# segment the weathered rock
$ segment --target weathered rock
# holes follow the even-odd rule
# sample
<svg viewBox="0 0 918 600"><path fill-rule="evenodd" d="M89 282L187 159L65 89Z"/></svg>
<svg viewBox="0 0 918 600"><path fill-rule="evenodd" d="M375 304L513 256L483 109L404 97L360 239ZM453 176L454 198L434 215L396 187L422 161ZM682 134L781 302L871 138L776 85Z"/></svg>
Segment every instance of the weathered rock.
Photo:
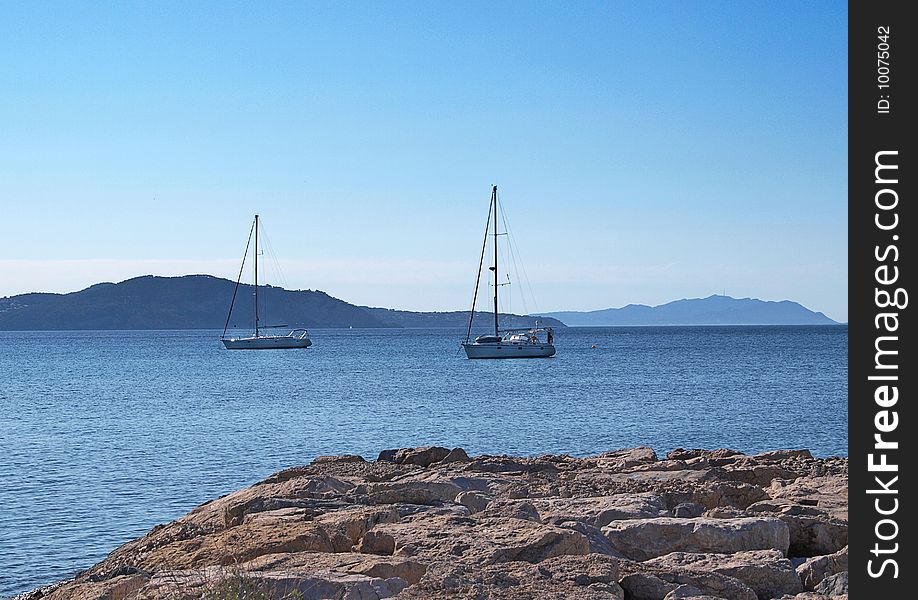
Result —
<svg viewBox="0 0 918 600"><path fill-rule="evenodd" d="M640 493L638 494L621 494L610 496L579 498L558 498L533 500L533 504L543 519L559 518L566 520L582 520L593 526L601 528L615 520L655 518L669 515L664 499L655 493Z"/></svg>
<svg viewBox="0 0 918 600"><path fill-rule="evenodd" d="M570 581L579 586L585 586L595 583L613 583L618 581L620 577L620 563L616 558L594 554L589 554L584 556L574 555L564 555L546 559L538 564L539 571L549 577L558 581Z"/></svg>
<svg viewBox="0 0 918 600"><path fill-rule="evenodd" d="M399 578L404 580L410 585L417 583L425 573L427 568L424 564L409 560L398 560L394 561L379 560L379 561L363 563L356 567L352 567L350 571L363 574L372 577L384 579L388 579Z"/></svg>
<svg viewBox="0 0 918 600"><path fill-rule="evenodd" d="M62 592L54 596L61 599L82 596L79 589L84 586L91 588L97 588L98 586L79 582L75 579L68 579L39 587L13 597L14 600L39 600L50 597L59 590Z"/></svg>
<svg viewBox="0 0 918 600"><path fill-rule="evenodd" d="M623 574L621 584L630 598L637 600L660 600L677 590L680 586L687 585L695 588L694 594L700 593L704 597L726 598L732 600L758 600L755 592L742 581L719 573L675 567L659 567L647 564L622 563L620 567Z"/></svg>
<svg viewBox="0 0 918 600"><path fill-rule="evenodd" d="M322 455L316 457L311 464L314 465L320 465L334 463L343 463L366 462L364 458L358 455Z"/></svg>
<svg viewBox="0 0 918 600"><path fill-rule="evenodd" d="M434 505L419 505L398 503L398 504L391 505L397 512L400 518L404 520L412 520L429 517L435 515L458 517L468 517L472 514L467 507L456 504Z"/></svg>
<svg viewBox="0 0 918 600"><path fill-rule="evenodd" d="M94 572L87 577L88 582L97 582L106 581L117 577L137 575L141 575L145 578L149 579L151 574L141 569L126 565L122 565L108 571L103 570Z"/></svg>
<svg viewBox="0 0 918 600"><path fill-rule="evenodd" d="M224 510L224 523L227 527L231 527L242 524L246 515L253 512L264 512L272 509L265 508L265 498L252 498L226 507ZM285 499L270 499L276 508L289 508L294 501ZM285 506L279 505L282 503L287 505Z"/></svg>
<svg viewBox="0 0 918 600"><path fill-rule="evenodd" d="M423 446L425 447L395 449L381 451L377 459L379 461L393 462L397 464L412 465L427 467L434 463L441 461L450 454L450 450L446 448L435 446Z"/></svg>
<svg viewBox="0 0 918 600"><path fill-rule="evenodd" d="M718 474L721 479L752 484L762 487L767 487L775 480L794 480L799 475L794 471L777 464L758 464L753 458L743 458L723 468L723 471Z"/></svg>
<svg viewBox="0 0 918 600"><path fill-rule="evenodd" d="M716 552L729 553L749 550L774 549L786 554L789 542L788 527L779 519L767 518L711 519L705 518L681 519L663 517L654 519L613 521L602 530L615 548L627 557L637 560L645 560L674 552Z"/></svg>
<svg viewBox="0 0 918 600"><path fill-rule="evenodd" d="M186 521L189 526L200 525L212 528L220 525L230 527L241 524L247 515L263 512L268 512L286 508L302 508L320 512L328 508L333 509L344 506L343 496L355 487L353 483L328 475L309 475L289 470L275 475L264 482L229 495L192 511ZM212 516L218 516L219 522L214 522ZM266 483L273 479L278 483Z"/></svg>
<svg viewBox="0 0 918 600"><path fill-rule="evenodd" d="M620 558L627 558L615 549L600 529L592 526L582 521L566 521L554 519L546 523L558 527L565 529L570 529L584 535L588 541L590 554L600 554Z"/></svg>
<svg viewBox="0 0 918 600"><path fill-rule="evenodd" d="M691 450L686 450L681 448L677 448L667 453L666 458L673 460L687 460L703 458L709 461L714 466L720 466L733 462L736 458L744 456L742 453L728 449L706 450L697 449Z"/></svg>
<svg viewBox="0 0 918 600"><path fill-rule="evenodd" d="M448 557L474 564L487 564L516 561L537 562L546 558L568 554L582 555L589 553L589 542L585 536L572 530L520 520L508 520L492 518L478 519L434 516L414 521L380 525L366 535L360 544L373 544L372 548L381 553L394 546L394 554L401 556L409 556L428 563L439 557ZM379 540L385 540L384 547Z"/></svg>
<svg viewBox="0 0 918 600"><path fill-rule="evenodd" d="M719 507L731 507L744 509L754 503L768 498L767 493L760 487L754 484L739 482L721 482L720 481L697 487L692 497L693 502L702 505L707 509L711 509Z"/></svg>
<svg viewBox="0 0 918 600"><path fill-rule="evenodd" d="M528 485L515 484L508 487L507 495L511 499L521 499L528 498L532 496L535 496L530 489Z"/></svg>
<svg viewBox="0 0 918 600"><path fill-rule="evenodd" d="M369 531L374 527L383 523L394 523L400 520L400 516L397 510L392 506L376 507L369 507L357 506L349 509L327 513L314 518L314 522L331 535L340 534L346 537L350 544L355 544Z"/></svg>
<svg viewBox="0 0 918 600"><path fill-rule="evenodd" d="M390 556L379 556L348 552L342 553L294 553L267 555L239 565L238 569L247 573L272 572L282 572L288 574L310 575L316 573L334 572L355 574L384 579L399 578L405 580L410 585L418 582L427 570L427 565L409 558Z"/></svg>
<svg viewBox="0 0 918 600"><path fill-rule="evenodd" d="M846 546L848 542L847 513L847 478L840 475L828 475L817 477L804 477L791 484L773 482L768 491L772 495L772 499L756 502L747 508L748 512L774 515L786 522L790 531L790 555L807 557L831 554Z"/></svg>
<svg viewBox="0 0 918 600"><path fill-rule="evenodd" d="M453 473L445 474L441 471L432 468L425 471L410 474L396 479L393 483L415 482L425 484L431 483L435 484L446 483L456 486L462 491L477 491L492 495L492 490L497 489L506 484L506 480L496 476L474 477Z"/></svg>
<svg viewBox="0 0 918 600"><path fill-rule="evenodd" d="M680 585L689 585L701 591L701 598L718 598L734 600L757 600L757 596L753 590L737 579L714 572L704 572L687 569L673 572L659 572L658 576L671 584Z"/></svg>
<svg viewBox="0 0 918 600"><path fill-rule="evenodd" d="M756 550L730 554L710 553L705 554L677 552L649 560L645 564L665 569L673 567L719 573L738 579L754 590L760 599L774 598L786 594L795 594L803 591L803 586L790 561L777 550Z"/></svg>
<svg viewBox="0 0 918 600"><path fill-rule="evenodd" d="M527 501L506 499L508 500L501 500L491 501L483 511L475 516L479 518L491 517L519 519L531 521L538 523L543 522L538 511L533 504Z"/></svg>
<svg viewBox="0 0 918 600"><path fill-rule="evenodd" d="M450 454L450 450L442 447L430 446L432 447L417 448L413 450L405 452L399 463L402 464L409 464L427 467L434 463L441 461Z"/></svg>
<svg viewBox="0 0 918 600"><path fill-rule="evenodd" d="M848 594L848 571L844 571L828 576L815 587L815 592L831 596L844 595Z"/></svg>
<svg viewBox="0 0 918 600"><path fill-rule="evenodd" d="M706 509L703 505L689 502L681 502L673 508L673 516L679 518L692 518L701 516L705 513Z"/></svg>
<svg viewBox="0 0 918 600"><path fill-rule="evenodd" d="M445 464L458 462L465 463L470 462L470 459L465 450L461 448L453 448L442 460L438 461L442 464Z"/></svg>
<svg viewBox="0 0 918 600"><path fill-rule="evenodd" d="M480 492L472 491L465 491L459 493L455 498L456 503L466 506L472 514L486 509L491 499L486 495Z"/></svg>
<svg viewBox="0 0 918 600"><path fill-rule="evenodd" d="M396 457L400 450L401 449L385 449L380 452L377 458L377 462L389 462L396 463Z"/></svg>
<svg viewBox="0 0 918 600"><path fill-rule="evenodd" d="M150 578L143 575L125 575L116 577L100 582L67 582L62 586L41 588L45 593L38 595L32 593L16 597L19 600L77 600L131 598L144 598L143 591L149 584Z"/></svg>
<svg viewBox="0 0 918 600"><path fill-rule="evenodd" d="M600 469L611 471L623 471L641 465L656 462L658 458L654 450L648 447L642 446L640 447L619 450L605 453L592 457L596 462Z"/></svg>
<svg viewBox="0 0 918 600"><path fill-rule="evenodd" d="M687 460L676 460L666 459L655 462L637 465L629 468L628 472L635 473L649 471L669 471L692 470L700 470L709 468L710 464L706 458L696 458Z"/></svg>
<svg viewBox="0 0 918 600"><path fill-rule="evenodd" d="M460 486L448 481L429 482L417 481L401 481L397 482L384 482L367 485L367 496L370 503L375 504L394 504L399 503L425 505L441 504L453 501L459 493L464 491Z"/></svg>
<svg viewBox="0 0 918 600"><path fill-rule="evenodd" d="M398 595L399 600L505 599L560 600L624 600L624 592L616 581L617 573L614 563L609 563L609 558L595 555L553 557L536 564L524 562L511 562L481 566L468 565L461 562L441 562L430 569L417 585L413 585Z"/></svg>
<svg viewBox="0 0 918 600"><path fill-rule="evenodd" d="M252 573L238 570L229 570L222 568L209 568L202 571L170 572L155 576L143 590L133 597L143 599L179 597L208 597L231 598L254 597L277 598L298 598L304 600L321 600L329 598L376 599L393 597L408 586L406 581L396 577L385 579L353 574L330 571L308 575L299 573L271 572Z"/></svg>
<svg viewBox="0 0 918 600"><path fill-rule="evenodd" d="M704 591L691 585L679 585L677 588L667 594L662 600L685 600L689 599L694 600L723 600L718 597L707 595Z"/></svg>
<svg viewBox="0 0 918 600"><path fill-rule="evenodd" d="M813 459L812 455L810 451L806 449L792 450L788 449L786 450L776 450L753 455L752 458L759 460L768 460L777 461L789 459Z"/></svg>
<svg viewBox="0 0 918 600"><path fill-rule="evenodd" d="M846 523L834 522L815 517L801 516L783 514L778 517L787 524L790 532L790 540L789 555L807 557L829 554L836 552L848 545L848 528Z"/></svg>
<svg viewBox="0 0 918 600"><path fill-rule="evenodd" d="M644 573L635 573L623 577L619 583L625 592L626 596L629 600L660 600L666 597L672 592L678 589L679 585L668 582L655 575Z"/></svg>
<svg viewBox="0 0 918 600"><path fill-rule="evenodd" d="M848 521L848 485L846 464L839 467L826 467L830 459L822 463L817 462L813 470L820 471L824 470L825 474L816 476L810 475L800 477L791 482L775 481L766 490L774 502L784 505L812 507L832 519L840 521Z"/></svg>
<svg viewBox="0 0 918 600"><path fill-rule="evenodd" d="M729 506L724 507L715 507L704 512L702 516L715 519L725 519L740 518L749 516L748 512Z"/></svg>
<svg viewBox="0 0 918 600"><path fill-rule="evenodd" d="M529 474L536 473L557 473L558 467L553 463L545 460L521 458L502 456L491 456L486 455L476 457L463 467L468 471L491 473Z"/></svg>
<svg viewBox="0 0 918 600"><path fill-rule="evenodd" d="M533 458L481 456L470 459L462 449L423 447L386 451L373 463L356 456L318 457L312 464L275 473L262 482L199 506L187 515L113 551L105 560L72 580L39 592L49 600L127 597L138 600L167 597L181 592L221 594L214 586L249 584L259 593L368 599L389 596L430 600L459 598L624 599L692 597L748 600L794 590L798 575L810 590L845 591L846 553L831 554L847 542L847 458L818 459L798 450L747 456L731 451L674 451L662 462L650 448L627 449L588 458L544 455ZM785 553L821 556L788 562ZM176 583L186 586L184 590L166 587Z"/></svg>
<svg viewBox="0 0 918 600"><path fill-rule="evenodd" d="M712 479L711 473L705 470L647 471L610 472L600 469L575 472L575 483L592 493L577 493L576 496L592 496L615 495L626 493L651 492L659 493L663 491L671 493L675 492L686 497L677 501L690 500L693 491L707 485ZM548 496L559 496L559 493L552 493Z"/></svg>
<svg viewBox="0 0 918 600"><path fill-rule="evenodd" d="M777 500L769 499L756 502L746 508L746 513L760 513L772 516L776 516L784 514L796 516L805 516L829 518L827 512L816 507L808 505L803 505L784 500Z"/></svg>
<svg viewBox="0 0 918 600"><path fill-rule="evenodd" d="M396 545L395 539L391 534L381 531L371 531L362 537L359 543L355 548L358 552L379 555L390 555L394 554Z"/></svg>
<svg viewBox="0 0 918 600"><path fill-rule="evenodd" d="M813 557L808 559L800 565L796 567L796 571L803 585L806 590L814 590L817 585L827 577L843 571L848 571L848 546L833 554Z"/></svg>
<svg viewBox="0 0 918 600"><path fill-rule="evenodd" d="M490 538L500 545L486 557L487 562L519 561L532 562L538 562L547 558L565 555L584 555L590 553L589 542L585 536L575 531L547 526L541 526L537 529L533 529L524 536L520 535L520 531L516 530L511 533L496 531L497 535ZM528 521L518 521L510 525L518 527L522 523L532 523Z"/></svg>

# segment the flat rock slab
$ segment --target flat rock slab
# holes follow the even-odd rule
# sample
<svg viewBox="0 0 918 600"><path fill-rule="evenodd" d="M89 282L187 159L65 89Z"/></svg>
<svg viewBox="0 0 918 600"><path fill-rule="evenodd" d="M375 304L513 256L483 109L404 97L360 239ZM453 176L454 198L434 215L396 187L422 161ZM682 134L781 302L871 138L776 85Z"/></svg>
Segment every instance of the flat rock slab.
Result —
<svg viewBox="0 0 918 600"><path fill-rule="evenodd" d="M384 579L399 578L404 580L410 585L418 582L428 569L426 564L410 558L391 556L380 556L350 552L341 553L294 553L267 555L239 565L239 570L249 573L282 572L291 575L308 575L318 572L329 572L362 575Z"/></svg>
<svg viewBox="0 0 918 600"><path fill-rule="evenodd" d="M647 446L633 448L604 453L593 457L596 461L599 468L606 470L618 471L625 470L642 465L658 462L658 458L654 450Z"/></svg>
<svg viewBox="0 0 918 600"><path fill-rule="evenodd" d="M646 564L668 569L673 567L720 573L740 580L754 590L759 598L775 598L787 594L796 594L803 591L803 585L790 560L786 559L782 553L776 550L755 550L730 554L712 553L692 553L676 552L646 561Z"/></svg>
<svg viewBox="0 0 918 600"><path fill-rule="evenodd" d="M479 565L516 561L535 562L561 555L587 555L590 551L590 544L586 536L574 530L546 525L525 520L492 518L475 519L446 516L435 516L420 520L379 525L364 537L357 549L362 552L413 557L423 561L445 557Z"/></svg>
<svg viewBox="0 0 918 600"><path fill-rule="evenodd" d="M301 600L324 600L330 598L345 598L358 600L376 600L394 597L408 586L408 582L396 577L386 579L362 575L329 571L310 574L289 573L281 571L254 573L228 568L209 568L202 571L182 572L165 572L154 577L145 587L138 590L131 597L140 600L155 600L161 598L201 597L228 598L297 598Z"/></svg>
<svg viewBox="0 0 918 600"><path fill-rule="evenodd" d="M755 592L745 584L737 579L717 573L680 568L657 568L650 565L641 565L636 571L634 567L625 567L627 574L623 576L620 582L629 600L660 600L674 594L685 594L699 598L717 598L733 600L758 600Z"/></svg>
<svg viewBox="0 0 918 600"><path fill-rule="evenodd" d="M656 493L637 493L581 498L534 499L532 503L544 520L554 519L565 520L581 520L595 527L601 528L615 520L636 519L644 519L670 515L664 499Z"/></svg>
<svg viewBox="0 0 918 600"><path fill-rule="evenodd" d="M591 554L578 556L564 556L547 559L537 564L516 561L484 566L475 566L462 563L441 563L432 568L432 572L418 584L411 586L399 594L398 600L454 600L458 599L557 600L624 600L625 592L617 582L619 575L616 559L599 555Z"/></svg>
<svg viewBox="0 0 918 600"><path fill-rule="evenodd" d="M629 558L642 561L674 552L729 553L751 550L774 549L786 555L789 544L788 526L778 518L754 518L714 519L703 517L688 519L661 517L652 519L613 521L601 530L614 548Z"/></svg>

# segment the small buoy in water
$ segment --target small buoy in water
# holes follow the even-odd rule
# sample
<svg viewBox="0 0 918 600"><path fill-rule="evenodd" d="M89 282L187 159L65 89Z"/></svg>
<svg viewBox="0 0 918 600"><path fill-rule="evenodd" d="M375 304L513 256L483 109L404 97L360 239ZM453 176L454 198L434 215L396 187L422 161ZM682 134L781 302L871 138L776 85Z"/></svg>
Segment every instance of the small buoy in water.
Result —
<svg viewBox="0 0 918 600"><path fill-rule="evenodd" d="M599 346L595 344L591 346L591 349L597 349L598 347Z"/></svg>

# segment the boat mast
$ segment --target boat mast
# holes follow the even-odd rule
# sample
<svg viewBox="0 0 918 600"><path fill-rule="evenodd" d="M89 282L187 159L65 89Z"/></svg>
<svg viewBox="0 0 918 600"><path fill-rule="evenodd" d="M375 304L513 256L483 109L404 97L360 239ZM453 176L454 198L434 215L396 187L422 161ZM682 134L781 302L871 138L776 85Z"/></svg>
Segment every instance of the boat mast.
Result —
<svg viewBox="0 0 918 600"><path fill-rule="evenodd" d="M236 297L244 272L244 268L249 248L251 244L253 231L255 227L254 221L247 239L247 241L244 254L237 278L237 279L230 305L223 332L221 336L221 340L225 338L226 333L232 314Z"/></svg>
<svg viewBox="0 0 918 600"><path fill-rule="evenodd" d="M254 274L255 288L254 293L255 315L255 338L259 337L259 322L258 299L258 239L259 219L259 215L255 214L255 237L254 260Z"/></svg>
<svg viewBox="0 0 918 600"><path fill-rule="evenodd" d="M486 248L488 233L490 227L491 213L491 206L489 201L489 210L486 222L481 251L480 256L479 267L474 290L469 319L467 334L465 341L467 343L471 336L471 331L473 323L477 301L477 297L480 283L480 276L482 271L484 258L486 254Z"/></svg>
<svg viewBox="0 0 918 600"><path fill-rule="evenodd" d="M498 272L498 237L497 226L498 222L497 205L497 186L493 184L492 192L492 196L494 219L494 278L494 318L495 336L499 336L498 311L498 289L499 285Z"/></svg>

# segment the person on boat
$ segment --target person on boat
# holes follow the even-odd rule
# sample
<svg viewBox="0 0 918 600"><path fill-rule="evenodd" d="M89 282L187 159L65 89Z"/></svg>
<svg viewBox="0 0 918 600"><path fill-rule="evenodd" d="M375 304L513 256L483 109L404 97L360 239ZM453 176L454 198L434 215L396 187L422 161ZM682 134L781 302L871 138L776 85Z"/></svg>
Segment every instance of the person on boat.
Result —
<svg viewBox="0 0 918 600"><path fill-rule="evenodd" d="M549 344L553 344L553 332L552 328L549 327L547 330L547 343Z"/></svg>

